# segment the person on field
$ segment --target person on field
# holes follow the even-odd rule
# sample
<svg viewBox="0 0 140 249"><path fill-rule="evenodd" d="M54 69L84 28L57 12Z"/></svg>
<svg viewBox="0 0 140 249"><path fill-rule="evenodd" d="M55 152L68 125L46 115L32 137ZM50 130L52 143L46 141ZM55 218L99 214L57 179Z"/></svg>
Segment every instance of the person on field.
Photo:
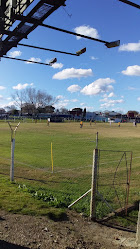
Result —
<svg viewBox="0 0 140 249"><path fill-rule="evenodd" d="M47 119L47 126L49 126L49 121Z"/></svg>
<svg viewBox="0 0 140 249"><path fill-rule="evenodd" d="M48 118L47 121L47 126L49 126L50 122L50 118Z"/></svg>
<svg viewBox="0 0 140 249"><path fill-rule="evenodd" d="M90 120L90 127L92 124L92 120Z"/></svg>
<svg viewBox="0 0 140 249"><path fill-rule="evenodd" d="M118 127L120 127L120 122L118 122Z"/></svg>
<svg viewBox="0 0 140 249"><path fill-rule="evenodd" d="M80 128L84 127L83 126L83 121L80 121Z"/></svg>

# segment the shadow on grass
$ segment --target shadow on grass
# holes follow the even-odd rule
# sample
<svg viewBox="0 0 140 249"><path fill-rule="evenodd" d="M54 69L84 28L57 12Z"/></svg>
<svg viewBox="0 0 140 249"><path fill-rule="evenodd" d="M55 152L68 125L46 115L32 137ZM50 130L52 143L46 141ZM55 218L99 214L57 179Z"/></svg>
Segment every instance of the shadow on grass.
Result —
<svg viewBox="0 0 140 249"><path fill-rule="evenodd" d="M7 242L3 240L0 240L0 249L28 249L30 248L26 247L14 244Z"/></svg>
<svg viewBox="0 0 140 249"><path fill-rule="evenodd" d="M49 179L45 180L32 178L21 176L16 176L15 174L15 178L24 179L25 180L39 182L44 184L53 183L61 183L61 181L47 180ZM76 183L64 181L63 182L64 184L68 184L73 185L78 184ZM0 176L1 175L9 176L9 174L0 172Z"/></svg>
<svg viewBox="0 0 140 249"><path fill-rule="evenodd" d="M131 205L128 207L127 212L127 217L125 214L125 209L121 210L121 212L119 213L114 214L114 216L110 217L103 218L102 220L97 220L97 222L105 226L111 227L114 228L125 231L129 232L136 233L137 225L138 215L139 205L139 201L140 200L136 201Z"/></svg>
<svg viewBox="0 0 140 249"><path fill-rule="evenodd" d="M132 233L136 233L136 230L132 229L119 225L115 223L113 224L114 223L110 224L107 222L96 221L98 222L96 223L102 224L104 226L112 228L123 231L126 231Z"/></svg>

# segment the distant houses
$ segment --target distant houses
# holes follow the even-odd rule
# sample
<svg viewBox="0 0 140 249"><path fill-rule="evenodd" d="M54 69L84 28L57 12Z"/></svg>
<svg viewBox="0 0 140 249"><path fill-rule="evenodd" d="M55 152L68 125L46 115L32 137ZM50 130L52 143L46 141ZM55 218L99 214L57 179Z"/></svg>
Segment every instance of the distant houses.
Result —
<svg viewBox="0 0 140 249"><path fill-rule="evenodd" d="M0 119L5 119L14 117L18 118L22 118L27 117L25 118L45 119L50 119L51 122L62 122L66 120L73 120L77 121L81 120L85 121L110 122L117 122L115 123L122 122L132 122L136 121L136 122L140 123L140 114L136 111L129 111L125 114L123 114L113 111L107 111L107 110L103 112L98 111L92 112L86 111L86 108L82 109L83 108L74 108L70 111L66 109L56 110L55 112L55 108L53 106L49 106L45 108L40 109L35 112L30 108L26 106L26 108L22 107L22 112L18 110L13 109L9 111L9 109L6 113L5 109L1 108L0 109Z"/></svg>

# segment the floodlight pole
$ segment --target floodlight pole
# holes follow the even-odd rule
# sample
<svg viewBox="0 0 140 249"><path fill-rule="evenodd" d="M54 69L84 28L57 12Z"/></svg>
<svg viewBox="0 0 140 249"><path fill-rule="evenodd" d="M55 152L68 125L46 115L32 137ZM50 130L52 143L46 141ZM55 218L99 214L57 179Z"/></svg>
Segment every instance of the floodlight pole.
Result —
<svg viewBox="0 0 140 249"><path fill-rule="evenodd" d="M27 44L19 43L17 45L26 47L38 49L43 50L54 52L65 54L76 56L79 56L81 54L67 52L63 51L57 50L46 48L35 46Z"/></svg>
<svg viewBox="0 0 140 249"><path fill-rule="evenodd" d="M21 61L31 63L39 64L43 65L52 66L53 63L49 63L49 64L35 61L27 60L28 59L23 59L15 58L7 56L2 56L2 58L4 58L8 59Z"/></svg>
<svg viewBox="0 0 140 249"><path fill-rule="evenodd" d="M13 182L14 180L14 157L15 143L15 137L16 131L19 125L20 125L20 121L17 125L17 127L16 125L14 130L13 128L9 122L8 123L11 130L11 160L10 175L10 181Z"/></svg>
<svg viewBox="0 0 140 249"><path fill-rule="evenodd" d="M140 9L140 5L137 4L127 0L118 0L120 1L127 4L137 8Z"/></svg>
<svg viewBox="0 0 140 249"><path fill-rule="evenodd" d="M106 41L91 37L84 35L74 32L63 29L49 25L42 23L36 19L34 18L30 18L22 15L16 14L13 13L12 17L13 19L22 21L27 22L38 25L44 27L59 31L73 35L88 39L103 43L109 48L116 47L120 45L120 40L115 41L111 42Z"/></svg>

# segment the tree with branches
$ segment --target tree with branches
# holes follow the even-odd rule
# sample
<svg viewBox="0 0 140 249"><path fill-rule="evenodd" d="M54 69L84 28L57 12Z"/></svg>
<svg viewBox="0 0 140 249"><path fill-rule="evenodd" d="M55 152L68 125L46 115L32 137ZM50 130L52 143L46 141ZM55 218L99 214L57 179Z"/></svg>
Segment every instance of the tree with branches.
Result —
<svg viewBox="0 0 140 249"><path fill-rule="evenodd" d="M45 92L41 90L37 90L34 88L27 88L25 89L16 91L12 96L13 100L14 100L15 106L19 108L22 116L23 113L27 113L33 116L34 116L39 112L45 112L42 110L48 109L48 107L53 106L56 101L56 99L52 96Z"/></svg>

